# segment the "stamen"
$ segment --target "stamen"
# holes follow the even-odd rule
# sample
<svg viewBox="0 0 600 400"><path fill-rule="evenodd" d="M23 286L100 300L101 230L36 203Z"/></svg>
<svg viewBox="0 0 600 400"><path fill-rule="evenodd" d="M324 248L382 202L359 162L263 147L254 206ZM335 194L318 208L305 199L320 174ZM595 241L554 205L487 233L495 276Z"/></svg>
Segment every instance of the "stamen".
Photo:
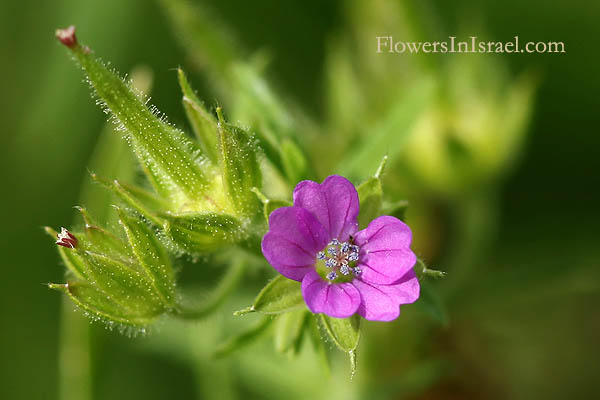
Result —
<svg viewBox="0 0 600 400"><path fill-rule="evenodd" d="M354 265L359 259L359 255L360 251L359 246L353 244L353 238L350 236L350 240L342 243L336 238L332 239L331 241L323 251L318 252L316 258L323 261L323 265L330 270L325 277L330 281L334 281L340 276L349 276L352 274L356 276L360 275L362 272L360 268Z"/></svg>

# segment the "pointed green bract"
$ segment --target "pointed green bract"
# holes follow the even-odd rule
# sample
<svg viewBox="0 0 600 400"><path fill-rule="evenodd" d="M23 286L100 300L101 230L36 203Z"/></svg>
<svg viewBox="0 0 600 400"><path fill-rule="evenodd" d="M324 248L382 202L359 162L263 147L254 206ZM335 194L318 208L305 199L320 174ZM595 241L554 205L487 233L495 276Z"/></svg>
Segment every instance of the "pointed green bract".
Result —
<svg viewBox="0 0 600 400"><path fill-rule="evenodd" d="M244 216L249 216L255 213L257 202L256 196L252 192L252 188L261 186L261 174L257 157L257 147L247 132L240 128L225 122L221 110L217 108L219 119L218 129L219 135L219 147L220 153L219 158L222 178L225 191L239 215Z"/></svg>
<svg viewBox="0 0 600 400"><path fill-rule="evenodd" d="M197 139L204 153L210 161L216 164L218 161L218 135L216 118L205 108L194 92L189 83L183 70L178 69L178 78L181 89L183 93L183 104L187 115Z"/></svg>
<svg viewBox="0 0 600 400"><path fill-rule="evenodd" d="M128 133L128 138L148 177L159 194L174 201L180 202L195 198L204 191L209 179L203 170L205 161L199 153L199 149L180 131L162 120L140 100L129 84L99 61L87 47L76 45L71 48L84 71L91 85L105 106Z"/></svg>

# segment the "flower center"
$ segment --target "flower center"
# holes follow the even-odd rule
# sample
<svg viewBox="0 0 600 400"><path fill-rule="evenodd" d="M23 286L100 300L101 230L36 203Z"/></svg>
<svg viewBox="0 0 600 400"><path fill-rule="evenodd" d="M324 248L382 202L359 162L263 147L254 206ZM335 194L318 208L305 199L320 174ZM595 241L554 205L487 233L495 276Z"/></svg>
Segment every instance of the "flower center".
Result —
<svg viewBox="0 0 600 400"><path fill-rule="evenodd" d="M353 244L352 236L348 242L341 242L337 239L333 239L324 250L319 252L317 256L316 270L320 275L331 283L335 283L348 282L361 273L360 267L355 265L359 258L360 247Z"/></svg>

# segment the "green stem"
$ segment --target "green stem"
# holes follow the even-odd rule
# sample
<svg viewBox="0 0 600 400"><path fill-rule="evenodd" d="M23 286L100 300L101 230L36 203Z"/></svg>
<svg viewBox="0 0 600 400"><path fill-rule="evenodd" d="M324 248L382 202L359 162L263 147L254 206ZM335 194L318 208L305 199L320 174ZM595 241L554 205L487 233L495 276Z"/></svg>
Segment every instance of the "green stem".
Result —
<svg viewBox="0 0 600 400"><path fill-rule="evenodd" d="M73 312L73 303L65 296L63 299L61 309L61 330L59 350L59 400L92 400L91 385L91 359L89 351L91 339L90 336L90 324L87 318L82 315L78 312Z"/></svg>
<svg viewBox="0 0 600 400"><path fill-rule="evenodd" d="M217 287L212 293L207 300L198 306L194 307L190 307L182 305L178 305L174 315L180 318L193 320L196 319L200 319L210 314L216 310L235 289L238 285L245 272L247 265L245 261L239 258L233 262Z"/></svg>

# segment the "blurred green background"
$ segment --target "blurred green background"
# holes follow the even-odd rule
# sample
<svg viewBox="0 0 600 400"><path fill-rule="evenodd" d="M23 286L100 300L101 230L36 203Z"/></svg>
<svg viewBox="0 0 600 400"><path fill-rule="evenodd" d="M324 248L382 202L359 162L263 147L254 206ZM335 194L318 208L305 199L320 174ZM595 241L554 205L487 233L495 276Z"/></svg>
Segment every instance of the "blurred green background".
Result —
<svg viewBox="0 0 600 400"><path fill-rule="evenodd" d="M493 40L509 40L517 34L524 40L565 42L567 54L455 55L458 64L444 80L459 86L469 82L484 89L498 80L499 92L524 74L535 88L530 119L522 147L515 147L502 173L491 174L484 186L466 179L455 186L426 172L408 177L402 174L403 159L392 165L387 182L395 194L406 196L413 206L407 218L416 231L415 246L436 268L448 271L448 279L434 284L441 301L430 315L417 305L403 308L403 317L390 324L369 323L359 352L359 370L355 381L348 382L346 359L336 358L331 379L323 377L309 348L296 360L277 354L269 340L259 342L222 361L210 359L211 349L248 321L234 321L230 312L247 304L267 277L264 271L252 273L239 293L212 318L196 323L166 322L150 337L132 339L107 330L101 324L91 324L91 391L94 399L232 398L463 399L599 398L600 271L599 104L600 79L597 40L600 35L600 2L445 1L398 1L411 32L428 41L473 34ZM174 67L184 67L209 105L222 101L211 79L187 50L165 12L166 1L9 0L3 3L0 28L2 106L0 110L2 191L2 254L0 399L76 399L62 383L58 357L61 347L61 297L42 284L62 281L63 269L53 246L41 227L71 225L93 148L107 119L91 97L82 76L53 36L54 28L76 24L79 38L124 74L140 64L153 69L152 101L175 125L186 126ZM373 60L376 28L401 40L404 29L388 14L356 13L386 2L271 1L259 2L210 0L205 2L241 43L240 60L265 48L271 58L267 76L280 93L303 108L318 125L327 118L327 67L336 38L349 45L348 58ZM373 86L375 92L360 101L401 96L400 92L383 92L390 81L402 84L410 67L441 75L435 64L445 64L450 55L423 57L394 55L385 76L358 75L364 86ZM201 265L186 265L182 277L209 286L219 271L209 270L204 280ZM416 147L410 158L428 160L428 147ZM476 77L470 73L470 63L489 63ZM79 354L77 359L61 361L76 365L87 356ZM377 103L363 106L375 112ZM478 169L468 162L460 168Z"/></svg>

